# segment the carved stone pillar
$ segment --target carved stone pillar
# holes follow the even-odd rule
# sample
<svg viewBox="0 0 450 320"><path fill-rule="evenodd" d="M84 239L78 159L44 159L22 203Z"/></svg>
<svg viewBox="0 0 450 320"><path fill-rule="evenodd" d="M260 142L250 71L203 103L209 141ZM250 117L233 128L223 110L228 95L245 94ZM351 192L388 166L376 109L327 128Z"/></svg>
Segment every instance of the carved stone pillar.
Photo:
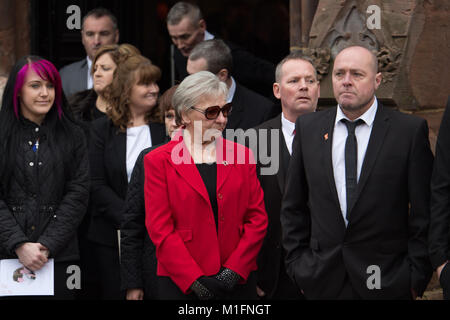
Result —
<svg viewBox="0 0 450 320"><path fill-rule="evenodd" d="M332 62L340 50L351 45L363 45L378 55L379 69L383 76L383 82L376 94L383 102L409 112L441 108L443 107L450 92L450 74L448 67L450 63L450 30L449 26L450 16L450 6L446 0L404 0L400 1L388 0L320 0L314 18L309 41L309 52L316 61L322 78L321 87L321 105L330 105L334 103L331 79ZM367 9L374 4L380 9L380 29L369 29L367 22L371 15Z"/></svg>
<svg viewBox="0 0 450 320"><path fill-rule="evenodd" d="M0 75L5 75L9 72L9 68L13 65L15 58L15 38L14 40L15 34L14 29L15 25L14 12L14 0L0 0Z"/></svg>
<svg viewBox="0 0 450 320"><path fill-rule="evenodd" d="M7 75L14 64L18 57L29 53L30 49L30 36L29 13L29 0L0 0L0 75Z"/></svg>
<svg viewBox="0 0 450 320"><path fill-rule="evenodd" d="M302 39L301 18L301 0L290 0L290 5L289 9L290 15L290 50L292 51L301 49L302 44L301 43Z"/></svg>

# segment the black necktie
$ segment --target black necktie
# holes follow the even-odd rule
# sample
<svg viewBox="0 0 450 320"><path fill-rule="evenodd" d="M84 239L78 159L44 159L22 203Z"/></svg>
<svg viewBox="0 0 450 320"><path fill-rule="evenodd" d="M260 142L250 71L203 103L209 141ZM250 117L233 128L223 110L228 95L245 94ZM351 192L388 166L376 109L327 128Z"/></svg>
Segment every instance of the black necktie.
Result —
<svg viewBox="0 0 450 320"><path fill-rule="evenodd" d="M348 133L345 146L345 157L346 179L346 185L347 207L347 217L352 208L354 203L357 184L357 140L355 134L355 127L365 122L360 119L354 122L349 121L345 119L340 120L346 125Z"/></svg>

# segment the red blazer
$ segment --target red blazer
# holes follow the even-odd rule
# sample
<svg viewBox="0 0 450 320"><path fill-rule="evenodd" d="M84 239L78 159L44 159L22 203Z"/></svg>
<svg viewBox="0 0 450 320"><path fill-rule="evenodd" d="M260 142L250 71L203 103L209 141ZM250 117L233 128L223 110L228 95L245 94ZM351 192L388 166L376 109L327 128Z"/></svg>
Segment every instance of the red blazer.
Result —
<svg viewBox="0 0 450 320"><path fill-rule="evenodd" d="M150 152L144 157L145 177L145 188L146 226L150 236L156 247L157 264L157 275L170 277L183 292L187 293L192 283L202 275L208 276L217 274L222 266L231 269L240 275L245 282L251 271L257 270L256 260L265 235L268 221L263 198L263 193L256 175L256 165L251 151L243 146L220 138L217 142L216 150L217 170L218 232L216 232L215 221L208 194L202 179L185 145L181 134L169 143Z"/></svg>

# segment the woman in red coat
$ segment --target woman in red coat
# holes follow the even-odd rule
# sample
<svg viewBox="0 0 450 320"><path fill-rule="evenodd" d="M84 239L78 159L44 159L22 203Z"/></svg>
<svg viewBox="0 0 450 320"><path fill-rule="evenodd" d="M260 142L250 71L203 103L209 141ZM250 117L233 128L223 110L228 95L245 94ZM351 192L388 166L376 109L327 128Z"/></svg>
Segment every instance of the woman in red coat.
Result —
<svg viewBox="0 0 450 320"><path fill-rule="evenodd" d="M221 138L227 122L227 117L231 111L231 104L226 104L227 86L210 72L203 71L187 77L179 86L172 99L178 123L186 126L169 143L150 152L144 159L145 177L146 226L150 236L156 247L158 284L158 299L228 299L250 299L256 297L256 283L252 272L256 270L256 260L265 235L268 221L263 198L263 193L256 175L256 165L251 151L243 146Z"/></svg>

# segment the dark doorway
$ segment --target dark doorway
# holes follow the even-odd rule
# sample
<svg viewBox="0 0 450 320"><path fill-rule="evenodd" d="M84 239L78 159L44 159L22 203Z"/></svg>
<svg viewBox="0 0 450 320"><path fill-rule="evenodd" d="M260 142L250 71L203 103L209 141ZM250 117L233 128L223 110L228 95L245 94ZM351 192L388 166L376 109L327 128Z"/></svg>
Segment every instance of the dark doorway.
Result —
<svg viewBox="0 0 450 320"><path fill-rule="evenodd" d="M168 10L178 1L146 0L43 0L31 0L32 18L32 38L31 42L32 53L40 55L49 59L59 68L65 65L81 59L86 56L81 41L80 30L69 30L66 24L71 14L66 12L69 6L76 5L81 9L81 16L96 7L102 6L112 11L118 17L120 33L120 43L131 43L140 49L142 53L162 69L163 75L161 86L163 90L168 88L170 75L169 50L171 42L167 32L165 21ZM289 0L257 0L221 1L201 0L192 2L197 3L201 8L208 26L208 31L224 39L234 42L260 57L276 63L289 52Z"/></svg>

